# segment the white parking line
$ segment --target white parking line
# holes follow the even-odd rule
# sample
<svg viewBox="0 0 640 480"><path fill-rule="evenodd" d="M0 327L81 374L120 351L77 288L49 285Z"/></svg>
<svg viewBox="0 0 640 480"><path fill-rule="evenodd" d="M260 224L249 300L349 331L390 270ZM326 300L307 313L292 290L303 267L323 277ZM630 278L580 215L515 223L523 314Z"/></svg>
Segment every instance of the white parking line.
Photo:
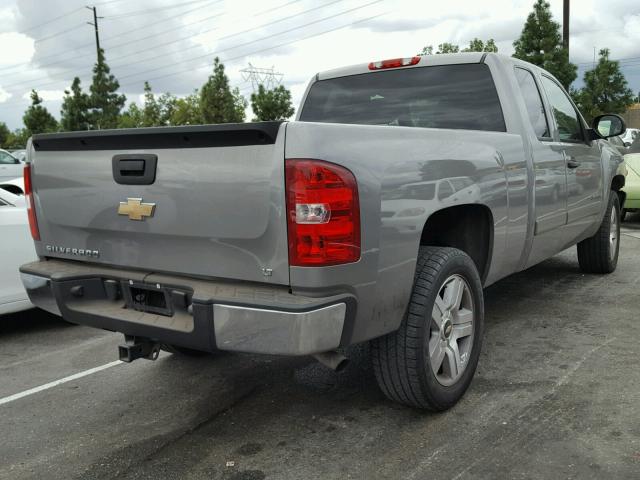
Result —
<svg viewBox="0 0 640 480"><path fill-rule="evenodd" d="M92 374L124 363L118 360L106 364L83 371L46 384L18 393L0 399L0 405L2 405L19 399L54 387L66 383Z"/></svg>

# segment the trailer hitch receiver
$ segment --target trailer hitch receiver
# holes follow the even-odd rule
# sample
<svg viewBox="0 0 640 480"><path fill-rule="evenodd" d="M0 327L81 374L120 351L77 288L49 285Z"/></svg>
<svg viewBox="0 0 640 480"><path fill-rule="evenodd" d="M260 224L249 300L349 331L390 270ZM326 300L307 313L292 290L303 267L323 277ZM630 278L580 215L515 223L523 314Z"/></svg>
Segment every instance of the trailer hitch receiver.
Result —
<svg viewBox="0 0 640 480"><path fill-rule="evenodd" d="M150 360L155 360L158 358L160 350L160 344L145 338L125 335L125 344L118 346L119 358L121 361L129 363L139 358L144 358Z"/></svg>

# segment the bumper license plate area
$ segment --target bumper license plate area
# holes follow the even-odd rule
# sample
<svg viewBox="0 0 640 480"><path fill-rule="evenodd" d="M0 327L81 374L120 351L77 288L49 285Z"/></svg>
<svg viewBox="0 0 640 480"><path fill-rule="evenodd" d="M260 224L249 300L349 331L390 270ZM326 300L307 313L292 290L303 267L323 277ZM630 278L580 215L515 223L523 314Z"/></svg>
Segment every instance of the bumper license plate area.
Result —
<svg viewBox="0 0 640 480"><path fill-rule="evenodd" d="M173 316L173 310L170 296L165 289L139 284L127 284L125 290L125 294L127 307L137 311L157 314L167 316Z"/></svg>

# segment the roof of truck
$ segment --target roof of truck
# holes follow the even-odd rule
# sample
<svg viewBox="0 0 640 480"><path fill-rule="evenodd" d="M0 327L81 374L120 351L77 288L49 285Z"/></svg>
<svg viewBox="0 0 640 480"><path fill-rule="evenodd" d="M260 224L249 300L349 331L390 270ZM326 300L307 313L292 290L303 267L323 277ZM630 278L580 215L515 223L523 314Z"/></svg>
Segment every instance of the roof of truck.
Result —
<svg viewBox="0 0 640 480"><path fill-rule="evenodd" d="M490 56L499 62L524 65L535 69L539 68L529 63L503 54L482 52L464 52L466 53L442 54L418 56L420 60L415 64L402 67L396 67L393 69L404 68L412 68L429 66L476 63L484 62L486 57ZM314 80L322 80L339 77L384 71L385 70L371 70L369 67L370 63L361 63L321 72L316 75ZM373 59L374 62L382 59Z"/></svg>
<svg viewBox="0 0 640 480"><path fill-rule="evenodd" d="M468 63L478 63L482 61L487 54L480 52L472 52L468 53L444 54L419 56L421 57L417 64L409 66L396 68L413 68L422 66L433 65L461 64ZM369 70L369 62L367 62L338 68L318 73L315 79L321 80L338 77L368 73L373 73L380 70ZM371 59L371 61L378 61L383 59Z"/></svg>

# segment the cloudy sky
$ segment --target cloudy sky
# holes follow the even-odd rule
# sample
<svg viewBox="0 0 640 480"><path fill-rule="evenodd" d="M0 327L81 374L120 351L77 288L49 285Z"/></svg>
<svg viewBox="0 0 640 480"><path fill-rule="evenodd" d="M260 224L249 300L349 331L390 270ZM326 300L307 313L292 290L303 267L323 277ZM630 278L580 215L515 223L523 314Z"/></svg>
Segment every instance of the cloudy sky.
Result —
<svg viewBox="0 0 640 480"><path fill-rule="evenodd" d="M501 53L512 54L512 41L519 35L534 0L435 1L412 0L101 0L94 3L98 11L101 45L106 51L107 60L129 100L138 100L145 80L150 82L154 91L186 95L201 85L209 74L213 57L218 55L225 64L232 84L248 97L252 88L241 72L250 62L254 67L272 68L283 75L283 82L292 92L297 106L309 78L318 71L379 59L417 54L424 45L451 42L465 45L474 37L495 39ZM21 117L28 104L29 90L37 88L52 113L58 117L63 93L76 75L88 86L96 53L91 10L80 0L0 0L0 119L13 128L22 127ZM640 0L573 0L571 16L571 61L578 64L580 77L592 65L594 48L610 47L613 59L621 59L624 72L634 92L640 91ZM560 22L562 17L562 0L550 0L553 16Z"/></svg>

